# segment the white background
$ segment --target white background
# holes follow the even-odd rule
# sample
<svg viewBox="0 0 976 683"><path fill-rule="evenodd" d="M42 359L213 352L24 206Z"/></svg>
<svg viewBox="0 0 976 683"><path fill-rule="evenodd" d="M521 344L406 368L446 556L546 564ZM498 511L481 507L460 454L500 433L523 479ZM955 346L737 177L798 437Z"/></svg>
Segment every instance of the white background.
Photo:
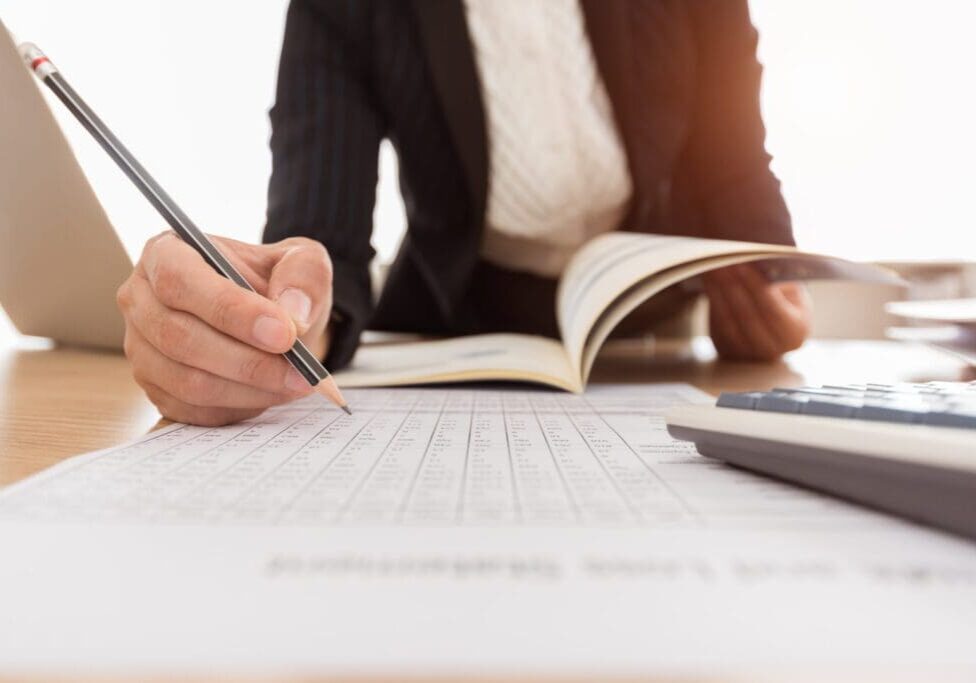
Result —
<svg viewBox="0 0 976 683"><path fill-rule="evenodd" d="M974 81L976 6L969 0L752 0L753 18L761 33L760 56L766 67L763 101L775 171L781 177L801 246L858 258L976 258L976 213L971 188L976 147L976 85ZM257 241L263 226L267 180L270 169L268 110L272 102L285 8L284 0L239 3L228 0L85 0L0 0L0 17L19 40L35 41L58 64L67 78L198 223L208 231ZM54 109L129 252L135 257L145 239L164 228L164 223L65 111ZM374 243L382 259L393 255L405 222L395 183L395 157L387 147L382 153Z"/></svg>

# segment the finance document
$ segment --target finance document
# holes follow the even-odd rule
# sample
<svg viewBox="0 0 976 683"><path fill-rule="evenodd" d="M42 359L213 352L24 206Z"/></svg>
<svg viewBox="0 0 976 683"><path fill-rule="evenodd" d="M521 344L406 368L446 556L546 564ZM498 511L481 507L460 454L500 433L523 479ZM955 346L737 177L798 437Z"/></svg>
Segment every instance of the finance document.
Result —
<svg viewBox="0 0 976 683"><path fill-rule="evenodd" d="M675 403L708 400L705 395L683 385L658 385L655 390L599 387L582 396L541 391L428 389L349 390L347 399L356 411L349 416L314 395L239 424L215 429L175 424L118 447L72 459L0 495L0 516L39 519L201 524L344 525L586 525L667 528L737 525L851 525L856 509L783 484L732 469L697 455L692 444L675 441L667 434L661 412Z"/></svg>
<svg viewBox="0 0 976 683"><path fill-rule="evenodd" d="M494 387L354 389L345 393L354 412L348 416L315 395L238 424L216 428L172 424L129 443L69 459L0 492L0 672L75 671L176 674L216 670L243 674L498 675L691 675L793 671L976 674L976 546L966 541L699 456L691 444L670 438L662 415L675 404L713 400L685 384L591 386L583 395Z"/></svg>

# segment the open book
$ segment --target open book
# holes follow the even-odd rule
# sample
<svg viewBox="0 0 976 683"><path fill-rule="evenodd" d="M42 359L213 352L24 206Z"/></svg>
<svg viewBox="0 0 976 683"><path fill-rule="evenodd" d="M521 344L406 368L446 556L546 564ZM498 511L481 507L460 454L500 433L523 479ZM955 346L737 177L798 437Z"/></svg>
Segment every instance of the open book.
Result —
<svg viewBox="0 0 976 683"><path fill-rule="evenodd" d="M591 240L575 254L559 282L555 304L561 341L534 335L503 333L465 336L451 339L362 346L348 369L335 374L341 387L387 386L466 381L501 380L535 382L575 392L582 392L600 347L620 321L647 300L667 288L711 270L735 264L754 262L770 281L825 279L846 279L884 283L900 283L898 276L883 268L800 251L792 247L765 244L619 232L611 232Z"/></svg>

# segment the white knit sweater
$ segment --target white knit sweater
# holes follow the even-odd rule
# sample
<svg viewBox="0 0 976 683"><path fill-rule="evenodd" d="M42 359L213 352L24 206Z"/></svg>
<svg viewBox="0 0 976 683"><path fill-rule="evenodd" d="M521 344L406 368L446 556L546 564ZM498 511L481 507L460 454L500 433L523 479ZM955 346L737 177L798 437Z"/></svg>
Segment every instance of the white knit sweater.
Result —
<svg viewBox="0 0 976 683"><path fill-rule="evenodd" d="M483 258L497 265L546 276L559 276L573 252L592 236L617 228L632 191L625 153L616 128L609 99L596 66L577 0L465 0L466 15L485 101L490 163L486 227L482 249Z"/></svg>

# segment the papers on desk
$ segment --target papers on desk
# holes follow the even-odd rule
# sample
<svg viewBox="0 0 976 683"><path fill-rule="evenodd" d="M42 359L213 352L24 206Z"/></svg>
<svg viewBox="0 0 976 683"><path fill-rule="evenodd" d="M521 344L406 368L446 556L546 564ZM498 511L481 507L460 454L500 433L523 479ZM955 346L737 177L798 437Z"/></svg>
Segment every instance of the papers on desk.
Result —
<svg viewBox="0 0 976 683"><path fill-rule="evenodd" d="M60 521L263 524L425 524L446 525L523 524L696 525L698 512L656 476L647 460L663 456L688 460L694 451L670 441L654 413L665 404L702 398L689 387L671 386L656 393L598 388L583 397L548 392L468 390L349 390L347 399L356 411L350 416L312 396L234 426L214 429L177 424L125 445L70 460L0 496L0 516Z"/></svg>
<svg viewBox="0 0 976 683"><path fill-rule="evenodd" d="M934 322L976 325L976 297L967 299L918 300L890 302L884 307L889 313L906 318Z"/></svg>
<svg viewBox="0 0 976 683"><path fill-rule="evenodd" d="M282 407L241 425L214 429L174 425L122 446L74 458L0 493L0 671L84 667L107 671L213 669L246 672L489 673L712 673L812 665L924 670L976 668L976 548L961 541L701 458L687 445L670 439L660 416L670 404L708 399L686 386L591 387L584 396L513 390L351 390L346 396L357 411L349 417L314 397Z"/></svg>
<svg viewBox="0 0 976 683"><path fill-rule="evenodd" d="M976 368L976 298L964 299L928 300L889 302L885 308L889 313L913 320L915 324L909 327L892 327L887 330L887 336L891 339L924 343L948 352Z"/></svg>
<svg viewBox="0 0 976 683"><path fill-rule="evenodd" d="M885 335L891 340L925 344L945 352L976 368L976 325L942 325L931 327L888 327Z"/></svg>

